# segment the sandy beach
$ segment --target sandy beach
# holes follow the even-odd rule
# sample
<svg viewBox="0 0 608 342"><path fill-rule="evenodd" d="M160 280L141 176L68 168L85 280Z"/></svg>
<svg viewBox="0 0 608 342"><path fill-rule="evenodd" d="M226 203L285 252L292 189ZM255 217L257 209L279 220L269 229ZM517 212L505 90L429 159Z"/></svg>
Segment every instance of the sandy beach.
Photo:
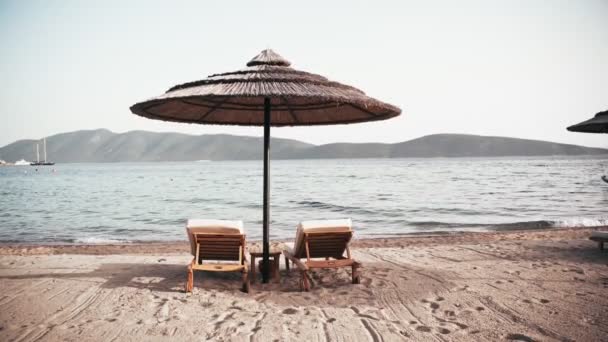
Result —
<svg viewBox="0 0 608 342"><path fill-rule="evenodd" d="M591 229L546 230L403 237L386 239L357 240L353 244L354 256L364 264L361 285L351 285L348 271L319 271L312 274L313 286L311 292L299 292L297 272L287 272L282 262L280 284L253 284L251 294L239 292L239 274L196 273L194 293L183 293L189 256L186 242L119 245L75 245L65 246L5 245L0 247L0 340L5 341L149 341L153 340L278 341L460 341L483 340L546 341L602 341L608 337L608 253L599 251L596 244L588 240Z"/></svg>

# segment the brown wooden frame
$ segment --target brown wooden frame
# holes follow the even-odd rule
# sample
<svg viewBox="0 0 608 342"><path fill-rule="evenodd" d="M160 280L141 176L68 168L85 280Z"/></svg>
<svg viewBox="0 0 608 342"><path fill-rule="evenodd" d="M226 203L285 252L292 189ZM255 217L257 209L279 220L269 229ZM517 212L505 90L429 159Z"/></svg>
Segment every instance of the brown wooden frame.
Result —
<svg viewBox="0 0 608 342"><path fill-rule="evenodd" d="M249 292L250 285L248 275L248 269L246 255L245 256L246 240L244 234L226 234L204 233L197 232L192 234L196 244L196 255L188 266L188 277L185 290L187 292L191 292L194 285L194 280L193 271L232 272L242 272L242 291ZM216 261L238 261L238 264L218 263L202 263L207 260Z"/></svg>
<svg viewBox="0 0 608 342"><path fill-rule="evenodd" d="M604 244L608 242L608 238L596 236L591 236L589 239L598 243L598 248L599 246L600 251L604 251Z"/></svg>
<svg viewBox="0 0 608 342"><path fill-rule="evenodd" d="M308 273L308 269L319 268L332 268L351 267L352 271L351 275L353 284L360 284L360 278L359 269L363 265L354 260L351 255L349 244L353 234L352 230L342 232L304 232L304 238L305 254L295 255L288 251L284 251L285 258L290 260L298 267L301 276L300 283L300 290L305 291L310 291L310 283ZM314 258L325 258L325 260L311 260ZM299 246L294 246L294 254L296 249ZM299 260L305 257L306 261ZM346 257L343 255L346 251Z"/></svg>

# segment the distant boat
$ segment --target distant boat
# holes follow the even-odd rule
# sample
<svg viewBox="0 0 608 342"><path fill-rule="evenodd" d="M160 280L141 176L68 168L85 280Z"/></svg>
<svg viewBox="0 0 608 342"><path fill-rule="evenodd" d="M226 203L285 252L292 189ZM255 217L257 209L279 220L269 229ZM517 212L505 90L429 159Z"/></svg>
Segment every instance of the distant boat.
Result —
<svg viewBox="0 0 608 342"><path fill-rule="evenodd" d="M42 162L40 161L39 154L39 146L37 142L36 147L36 162L31 162L30 165L35 166L48 166L56 164L53 162L48 162L47 159L46 142L46 138L44 138L43 141L44 161Z"/></svg>
<svg viewBox="0 0 608 342"><path fill-rule="evenodd" d="M23 159L20 160L15 162L14 165L17 166L29 166L31 163Z"/></svg>

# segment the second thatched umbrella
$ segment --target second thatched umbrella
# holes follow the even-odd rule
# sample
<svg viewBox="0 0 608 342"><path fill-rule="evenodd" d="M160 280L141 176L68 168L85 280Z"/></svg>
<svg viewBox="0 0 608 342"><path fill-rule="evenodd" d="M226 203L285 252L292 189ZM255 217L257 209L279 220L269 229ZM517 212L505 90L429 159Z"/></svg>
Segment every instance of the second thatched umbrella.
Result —
<svg viewBox="0 0 608 342"><path fill-rule="evenodd" d="M590 119L574 125L567 127L567 130L575 132L594 133L608 133L608 110L606 111L597 113L594 117Z"/></svg>
<svg viewBox="0 0 608 342"><path fill-rule="evenodd" d="M574 125L567 127L567 130L574 132L593 133L608 133L608 110L606 111L597 113L594 117L590 119ZM608 176L605 175L601 177L604 182L608 183Z"/></svg>
<svg viewBox="0 0 608 342"><path fill-rule="evenodd" d="M263 281L268 283L269 269L269 167L270 126L297 126L343 124L383 120L397 116L402 112L399 108L366 96L364 92L353 87L330 81L324 77L290 68L290 62L271 50L264 50L247 63L247 68L237 71L211 75L205 79L172 87L164 94L148 100L137 103L130 108L132 113L152 119L178 122L208 124L253 126L264 126L264 147L263 151L264 167L263 206Z"/></svg>

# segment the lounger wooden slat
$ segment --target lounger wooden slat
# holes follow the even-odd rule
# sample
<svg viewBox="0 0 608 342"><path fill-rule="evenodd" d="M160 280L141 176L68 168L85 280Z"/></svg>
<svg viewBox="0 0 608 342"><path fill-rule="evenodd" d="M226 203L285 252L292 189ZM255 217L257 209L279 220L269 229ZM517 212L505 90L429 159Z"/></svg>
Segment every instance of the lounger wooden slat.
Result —
<svg viewBox="0 0 608 342"><path fill-rule="evenodd" d="M227 261L235 261L235 258L233 257L225 256L217 254L213 255L214 254L204 254L199 257L199 264L203 264L203 260L208 260Z"/></svg>
<svg viewBox="0 0 608 342"><path fill-rule="evenodd" d="M355 263L355 261L351 259L343 259L339 260L311 260L306 262L307 266L310 268L337 268L351 266Z"/></svg>

